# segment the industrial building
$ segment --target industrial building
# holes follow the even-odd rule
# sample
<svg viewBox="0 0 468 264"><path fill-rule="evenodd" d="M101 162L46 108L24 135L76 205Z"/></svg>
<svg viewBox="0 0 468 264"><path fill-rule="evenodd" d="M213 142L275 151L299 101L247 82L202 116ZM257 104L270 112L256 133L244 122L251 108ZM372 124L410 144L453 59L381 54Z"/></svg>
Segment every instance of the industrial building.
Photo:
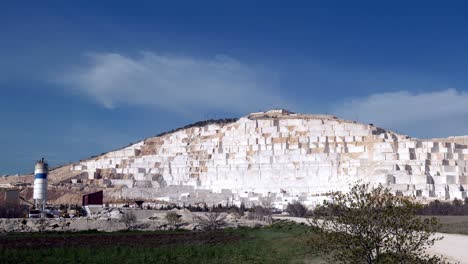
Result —
<svg viewBox="0 0 468 264"><path fill-rule="evenodd" d="M34 184L34 189L33 196L35 207L43 212L45 211L45 207L47 200L47 183L48 165L49 164L44 161L44 157L35 164L35 169L34 173L35 177Z"/></svg>
<svg viewBox="0 0 468 264"><path fill-rule="evenodd" d="M102 209L103 205L103 191L100 191L92 193L84 195L83 194L82 200L82 204L86 211L88 215L92 214Z"/></svg>

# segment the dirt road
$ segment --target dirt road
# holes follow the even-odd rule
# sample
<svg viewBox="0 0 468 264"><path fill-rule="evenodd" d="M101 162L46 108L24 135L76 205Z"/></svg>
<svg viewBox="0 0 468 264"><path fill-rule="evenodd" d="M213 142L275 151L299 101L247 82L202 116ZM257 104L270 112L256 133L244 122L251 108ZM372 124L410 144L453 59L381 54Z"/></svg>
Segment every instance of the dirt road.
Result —
<svg viewBox="0 0 468 264"><path fill-rule="evenodd" d="M467 248L468 242L468 236L464 235L450 234L437 233L437 236L441 236L445 237L441 240L436 242L433 247L431 247L428 251L429 254L440 255L446 257L448 261L458 262L462 264L468 264L468 252Z"/></svg>

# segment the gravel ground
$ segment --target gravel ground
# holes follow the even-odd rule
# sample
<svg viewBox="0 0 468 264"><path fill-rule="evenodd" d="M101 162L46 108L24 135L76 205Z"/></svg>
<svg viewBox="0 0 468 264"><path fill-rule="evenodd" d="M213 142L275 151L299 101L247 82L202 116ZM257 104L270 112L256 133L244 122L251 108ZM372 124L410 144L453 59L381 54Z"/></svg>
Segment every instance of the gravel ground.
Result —
<svg viewBox="0 0 468 264"><path fill-rule="evenodd" d="M434 246L430 248L427 252L430 254L438 255L442 255L447 258L447 260L461 263L462 264L468 264L468 252L467 248L468 242L468 236L466 235L449 234L437 233L438 236L443 236L444 238L442 240L435 242Z"/></svg>

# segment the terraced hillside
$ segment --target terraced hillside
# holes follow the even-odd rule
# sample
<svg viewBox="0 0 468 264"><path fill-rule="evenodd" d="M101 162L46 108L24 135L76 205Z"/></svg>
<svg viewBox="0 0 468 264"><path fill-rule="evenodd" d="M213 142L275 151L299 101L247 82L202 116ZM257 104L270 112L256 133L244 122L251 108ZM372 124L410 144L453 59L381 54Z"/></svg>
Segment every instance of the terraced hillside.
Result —
<svg viewBox="0 0 468 264"><path fill-rule="evenodd" d="M119 150L114 151L61 168L60 173L52 172L52 183L64 187L100 188L105 190L107 199L138 198L190 203L200 202L215 203L249 203L272 202L276 208L283 208L293 200L299 200L306 204L311 205L322 202L330 191L346 191L350 184L360 180L377 184L382 183L387 185L400 195L413 195L419 199L442 199L465 198L468 185L468 137L457 137L444 139L422 140L398 134L375 126L341 119L328 115L297 114L284 110L273 110L265 112L254 113L242 118L200 123L147 139Z"/></svg>

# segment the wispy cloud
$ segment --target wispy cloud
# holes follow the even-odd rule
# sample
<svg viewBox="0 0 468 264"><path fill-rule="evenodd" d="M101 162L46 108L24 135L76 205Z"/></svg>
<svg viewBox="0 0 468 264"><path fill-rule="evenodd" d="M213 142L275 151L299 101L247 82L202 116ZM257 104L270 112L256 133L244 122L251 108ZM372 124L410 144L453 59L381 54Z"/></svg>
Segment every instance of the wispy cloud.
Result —
<svg viewBox="0 0 468 264"><path fill-rule="evenodd" d="M114 53L98 53L86 55L89 60L87 65L76 65L61 75L58 82L96 100L104 106L110 108L122 105L132 105L156 107L173 112L186 113L191 111L220 109L224 111L242 112L253 111L264 108L285 106L287 103L277 93L274 85L275 81L274 75L268 73L227 56L217 56L211 59L201 59L184 56L163 55L151 52L144 52L135 57Z"/></svg>
<svg viewBox="0 0 468 264"><path fill-rule="evenodd" d="M263 109L275 108L300 109L305 112L310 111L310 105L291 102L291 97L281 95L278 85L279 81L275 74L227 56L218 56L208 59L204 59L187 56L168 55L151 52L143 52L136 56L131 56L115 53L99 53L87 54L87 64L72 65L60 75L59 82L73 91L97 101L105 107L112 108L124 105L155 107L170 112L188 114L196 112L213 113L217 112L242 114ZM322 103L323 111L332 112L341 117L373 124L418 137L426 137L468 134L468 97L468 93L451 89L417 93L406 91L373 94L359 98L338 99L339 103L331 103L331 107L326 107ZM283 87L283 91L286 92L290 87Z"/></svg>
<svg viewBox="0 0 468 264"><path fill-rule="evenodd" d="M369 123L373 123L380 126L401 131L410 135L423 137L430 136L442 136L468 134L468 97L468 93L458 91L454 89L449 89L440 91L420 93L413 93L406 91L387 93L374 94L363 98L357 98L344 101L340 104L335 105L333 112L338 116Z"/></svg>

